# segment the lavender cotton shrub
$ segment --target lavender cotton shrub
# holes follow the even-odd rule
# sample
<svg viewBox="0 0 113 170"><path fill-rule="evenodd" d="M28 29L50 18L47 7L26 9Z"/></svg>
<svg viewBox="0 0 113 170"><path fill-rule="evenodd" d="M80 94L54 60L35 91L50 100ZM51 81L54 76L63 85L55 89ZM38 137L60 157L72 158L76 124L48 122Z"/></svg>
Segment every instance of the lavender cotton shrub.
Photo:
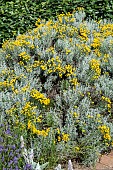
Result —
<svg viewBox="0 0 113 170"><path fill-rule="evenodd" d="M93 20L84 20L85 14L81 7L79 10L72 13L62 14L58 15L56 20L45 21L38 18L36 22L36 27L25 34L18 35L15 40L11 39L3 43L2 49L0 52L0 118L1 125L6 120L17 135L25 137L24 138L27 148L32 148L34 151L34 161L43 164L49 161L48 169L54 167L62 161L73 158L88 166L93 165L97 162L99 156L104 152L110 151L113 147L113 93L113 63L113 25L112 21L102 20L98 22ZM11 160L15 158L15 163L17 159L15 154Z"/></svg>

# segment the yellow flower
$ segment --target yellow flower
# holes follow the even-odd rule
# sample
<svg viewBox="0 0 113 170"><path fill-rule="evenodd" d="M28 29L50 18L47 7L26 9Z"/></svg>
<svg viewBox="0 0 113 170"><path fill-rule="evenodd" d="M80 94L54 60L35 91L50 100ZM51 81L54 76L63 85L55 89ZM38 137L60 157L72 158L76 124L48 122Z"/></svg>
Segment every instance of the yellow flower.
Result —
<svg viewBox="0 0 113 170"><path fill-rule="evenodd" d="M32 125L30 120L28 120L27 128L30 129Z"/></svg>
<svg viewBox="0 0 113 170"><path fill-rule="evenodd" d="M87 118L93 118L93 116L89 115L87 115Z"/></svg>
<svg viewBox="0 0 113 170"><path fill-rule="evenodd" d="M94 37L93 43L91 45L92 47L97 48L101 46L101 38L100 37L96 37L95 39Z"/></svg>
<svg viewBox="0 0 113 170"><path fill-rule="evenodd" d="M70 22L74 22L75 20L75 18L71 18L70 21Z"/></svg>
<svg viewBox="0 0 113 170"><path fill-rule="evenodd" d="M76 152L80 151L80 147L76 146L75 149Z"/></svg>
<svg viewBox="0 0 113 170"><path fill-rule="evenodd" d="M50 99L45 97L44 95L35 89L32 89L30 95L31 93L31 97L33 97L33 98L38 100L41 104L48 105L50 104Z"/></svg>
<svg viewBox="0 0 113 170"><path fill-rule="evenodd" d="M45 137L49 134L44 130L42 130L41 133L42 136Z"/></svg>
<svg viewBox="0 0 113 170"><path fill-rule="evenodd" d="M99 58L101 55L101 54L98 48L97 47L94 51L94 52Z"/></svg>
<svg viewBox="0 0 113 170"><path fill-rule="evenodd" d="M28 91L28 90L30 86L28 85L25 86L21 88L21 91L24 92Z"/></svg>
<svg viewBox="0 0 113 170"><path fill-rule="evenodd" d="M67 55L72 51L70 49L65 49L66 55Z"/></svg>
<svg viewBox="0 0 113 170"><path fill-rule="evenodd" d="M103 138L106 140L111 140L110 132L110 128L105 125L100 126L98 127L103 135Z"/></svg>
<svg viewBox="0 0 113 170"><path fill-rule="evenodd" d="M61 129L57 128L57 133L60 134L60 130Z"/></svg>
<svg viewBox="0 0 113 170"><path fill-rule="evenodd" d="M44 105L49 105L50 103L50 99L49 98L44 100L43 101Z"/></svg>
<svg viewBox="0 0 113 170"><path fill-rule="evenodd" d="M111 112L111 110L112 104L111 106L112 103L110 99L110 98L103 96L102 95L102 100L106 101L107 103L108 112Z"/></svg>
<svg viewBox="0 0 113 170"><path fill-rule="evenodd" d="M42 115L40 115L39 117L38 115L37 122L41 123L42 121Z"/></svg>
<svg viewBox="0 0 113 170"><path fill-rule="evenodd" d="M32 125L32 130L33 134L36 134L37 133L37 129L36 129L35 125Z"/></svg>
<svg viewBox="0 0 113 170"><path fill-rule="evenodd" d="M61 140L61 137L59 135L57 138L58 142L62 141Z"/></svg>
<svg viewBox="0 0 113 170"><path fill-rule="evenodd" d="M42 65L39 67L43 70L46 70L47 69L46 65Z"/></svg>
<svg viewBox="0 0 113 170"><path fill-rule="evenodd" d="M24 51L25 52L21 52L19 55L22 60L29 61L30 60L30 56Z"/></svg>
<svg viewBox="0 0 113 170"><path fill-rule="evenodd" d="M78 82L77 79L77 78L74 78L70 80L71 84L75 87L80 84Z"/></svg>
<svg viewBox="0 0 113 170"><path fill-rule="evenodd" d="M111 142L112 148L113 146L113 139Z"/></svg>
<svg viewBox="0 0 113 170"><path fill-rule="evenodd" d="M16 88L14 91L15 94L18 94L19 92Z"/></svg>
<svg viewBox="0 0 113 170"><path fill-rule="evenodd" d="M94 74L93 79L94 79L98 78L101 74L100 63L101 62L95 59L93 59L89 62L91 69L95 72L95 76Z"/></svg>
<svg viewBox="0 0 113 170"><path fill-rule="evenodd" d="M111 108L111 104L107 104L108 108Z"/></svg>
<svg viewBox="0 0 113 170"><path fill-rule="evenodd" d="M111 145L109 143L105 143L107 147L108 146Z"/></svg>
<svg viewBox="0 0 113 170"><path fill-rule="evenodd" d="M104 137L104 139L111 140L111 136L109 134L105 134Z"/></svg>
<svg viewBox="0 0 113 170"><path fill-rule="evenodd" d="M87 131L84 129L82 129L82 133L85 133Z"/></svg>
<svg viewBox="0 0 113 170"><path fill-rule="evenodd" d="M62 133L62 140L66 142L69 141L69 134Z"/></svg>
<svg viewBox="0 0 113 170"><path fill-rule="evenodd" d="M74 112L73 115L73 117L77 118L79 115L78 113Z"/></svg>
<svg viewBox="0 0 113 170"><path fill-rule="evenodd" d="M41 131L37 129L36 134L38 135L42 135L42 132Z"/></svg>
<svg viewBox="0 0 113 170"><path fill-rule="evenodd" d="M102 116L99 114L97 114L97 118L100 118Z"/></svg>
<svg viewBox="0 0 113 170"><path fill-rule="evenodd" d="M42 21L40 20L42 19L38 18L35 24L38 28L40 22Z"/></svg>

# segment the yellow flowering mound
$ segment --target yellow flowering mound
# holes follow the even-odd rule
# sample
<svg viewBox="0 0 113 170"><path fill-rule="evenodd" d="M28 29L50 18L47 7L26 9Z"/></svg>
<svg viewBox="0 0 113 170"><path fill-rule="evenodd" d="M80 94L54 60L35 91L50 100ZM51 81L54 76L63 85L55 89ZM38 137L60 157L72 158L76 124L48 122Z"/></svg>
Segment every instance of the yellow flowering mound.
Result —
<svg viewBox="0 0 113 170"><path fill-rule="evenodd" d="M36 22L36 28L30 30L25 34L17 36L15 40L13 39L4 42L0 54L0 100L1 122L7 120L8 124L10 124L14 131L20 135L23 135L28 146L32 145L36 150L37 156L36 160L43 162L48 161L55 164L57 159L65 160L68 158L75 158L87 165L93 165L97 160L100 153L113 148L113 98L113 24L107 21L103 21L85 20L85 14L82 8L79 12L74 11L73 13L62 14L58 15L56 20L50 20L46 21L38 18Z"/></svg>

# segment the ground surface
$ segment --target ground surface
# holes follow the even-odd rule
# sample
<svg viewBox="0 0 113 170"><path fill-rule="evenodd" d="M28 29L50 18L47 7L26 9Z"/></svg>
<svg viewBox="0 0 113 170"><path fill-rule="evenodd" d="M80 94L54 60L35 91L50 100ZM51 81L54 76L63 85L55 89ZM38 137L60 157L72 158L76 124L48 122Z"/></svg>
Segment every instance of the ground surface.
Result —
<svg viewBox="0 0 113 170"><path fill-rule="evenodd" d="M81 166L73 162L73 169L76 170L113 170L113 152L112 150L109 154L105 154L101 156L100 161L97 163L95 168L90 168ZM67 170L67 168L64 168L64 170Z"/></svg>

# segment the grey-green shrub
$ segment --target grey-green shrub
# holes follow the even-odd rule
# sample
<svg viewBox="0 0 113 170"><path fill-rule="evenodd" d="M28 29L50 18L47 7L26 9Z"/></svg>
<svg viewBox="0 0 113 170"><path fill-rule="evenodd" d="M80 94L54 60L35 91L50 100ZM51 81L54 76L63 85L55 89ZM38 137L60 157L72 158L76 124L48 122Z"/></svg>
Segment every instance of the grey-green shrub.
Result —
<svg viewBox="0 0 113 170"><path fill-rule="evenodd" d="M37 159L42 163L49 162L49 166L52 167L59 162L69 159L75 158L86 165L95 165L96 162L100 154L113 148L113 124L112 120L113 106L113 102L112 98L113 94L112 84L113 82L112 69L112 44L113 46L112 27L113 23L106 20L102 20L99 22L92 20L83 20L85 16L83 9L78 12L58 15L56 20L51 20L47 21L38 19L36 23L37 27L23 35L18 35L15 40L4 42L3 47L0 53L0 101L1 115L0 119L1 123L7 118L8 123L13 123L14 131L19 133L19 135L23 135L28 148L33 148ZM35 89L38 95L31 95L32 91ZM42 118L37 124L36 119L42 116ZM44 103L45 100L49 103Z"/></svg>

